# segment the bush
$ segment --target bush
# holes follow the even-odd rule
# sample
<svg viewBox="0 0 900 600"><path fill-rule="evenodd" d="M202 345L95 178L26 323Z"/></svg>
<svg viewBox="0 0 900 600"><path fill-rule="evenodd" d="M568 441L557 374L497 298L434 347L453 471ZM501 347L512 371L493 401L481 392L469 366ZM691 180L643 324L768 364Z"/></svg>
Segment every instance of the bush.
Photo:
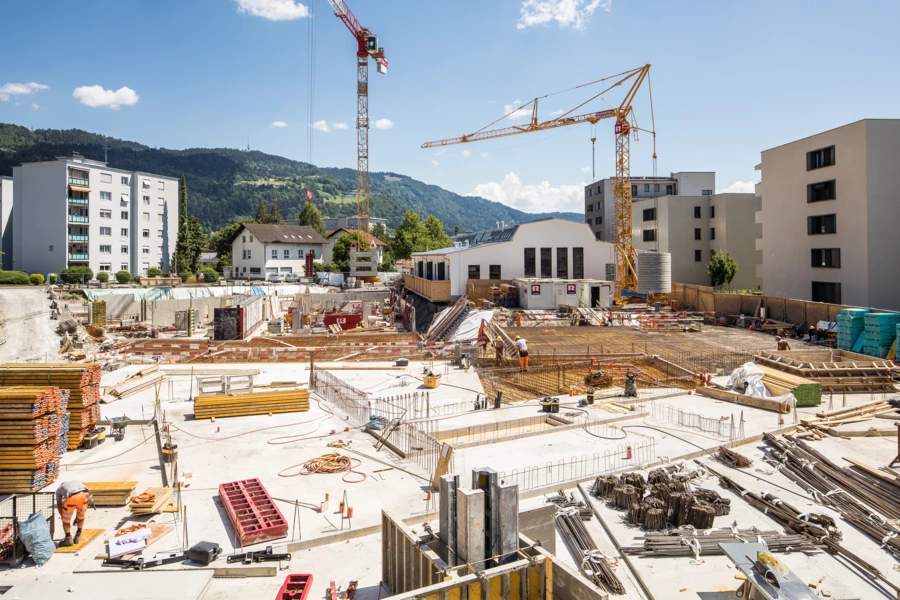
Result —
<svg viewBox="0 0 900 600"><path fill-rule="evenodd" d="M87 266L73 266L62 270L59 275L62 282L70 284L79 283L84 283L92 279L93 279L93 271Z"/></svg>
<svg viewBox="0 0 900 600"><path fill-rule="evenodd" d="M147 269L146 274L149 277L158 277L162 275L162 273L161 269L155 267L151 267Z"/></svg>
<svg viewBox="0 0 900 600"><path fill-rule="evenodd" d="M125 284L132 281L132 277L129 271L121 270L115 273L116 281L121 284Z"/></svg>
<svg viewBox="0 0 900 600"><path fill-rule="evenodd" d="M36 286L43 285L45 280L43 274L31 274L29 277L31 284Z"/></svg>
<svg viewBox="0 0 900 600"><path fill-rule="evenodd" d="M99 272L96 276L96 278L99 282L104 283L108 283L109 279L110 276L108 272Z"/></svg>
<svg viewBox="0 0 900 600"><path fill-rule="evenodd" d="M49 283L52 285L57 283L57 275L52 273L48 276Z"/></svg>
<svg viewBox="0 0 900 600"><path fill-rule="evenodd" d="M183 283L187 283L189 278L193 275L190 273L179 273L178 275L181 279Z"/></svg>
<svg viewBox="0 0 900 600"><path fill-rule="evenodd" d="M200 269L200 272L203 276L205 282L210 284L218 282L219 277L218 273L210 267L205 267Z"/></svg>
<svg viewBox="0 0 900 600"><path fill-rule="evenodd" d="M0 271L0 285L32 285L28 274L20 271Z"/></svg>

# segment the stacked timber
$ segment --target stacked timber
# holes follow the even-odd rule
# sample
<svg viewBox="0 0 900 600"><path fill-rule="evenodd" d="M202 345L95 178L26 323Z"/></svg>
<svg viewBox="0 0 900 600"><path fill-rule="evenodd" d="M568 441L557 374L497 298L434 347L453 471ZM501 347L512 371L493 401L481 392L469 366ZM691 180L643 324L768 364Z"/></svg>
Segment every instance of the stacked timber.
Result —
<svg viewBox="0 0 900 600"><path fill-rule="evenodd" d="M821 404L822 390L821 383L769 367L757 364L756 366L765 374L762 382L773 396L781 396L790 392L796 398L798 406L817 406Z"/></svg>
<svg viewBox="0 0 900 600"><path fill-rule="evenodd" d="M309 410L309 391L302 389L254 393L236 395L218 394L197 396L194 400L194 414L196 419L257 415L275 413L304 412Z"/></svg>
<svg viewBox="0 0 900 600"><path fill-rule="evenodd" d="M81 445L88 431L94 428L99 417L100 384L101 372L98 364L73 364L7 363L0 366L0 386L37 385L56 386L69 392L68 410L69 416L68 449L73 450Z"/></svg>
<svg viewBox="0 0 900 600"><path fill-rule="evenodd" d="M820 383L824 392L858 392L895 391L894 378L898 372L892 361L881 360L852 352L828 349L829 350L812 350L776 352L764 351L754 357L754 361L758 367L766 366Z"/></svg>
<svg viewBox="0 0 900 600"><path fill-rule="evenodd" d="M815 419L801 419L801 424L808 429L821 433L845 436L851 433L838 431L834 428L842 425L865 422L887 415L896 416L898 411L892 404L886 401L875 401L855 407L844 408L828 411L818 412ZM884 434L891 435L894 428L892 427Z"/></svg>
<svg viewBox="0 0 900 600"><path fill-rule="evenodd" d="M60 459L66 450L69 419L67 412L68 393L56 387L44 386L0 387L0 493L28 493L37 491L54 482L58 477Z"/></svg>
<svg viewBox="0 0 900 600"><path fill-rule="evenodd" d="M159 513L170 504L174 497L172 488L148 488L142 493L131 498L129 506L129 510L134 514L144 514L146 515Z"/></svg>
<svg viewBox="0 0 900 600"><path fill-rule="evenodd" d="M127 506L130 502L137 484L137 481L122 481L120 482L84 482L91 495L94 506Z"/></svg>
<svg viewBox="0 0 900 600"><path fill-rule="evenodd" d="M160 370L160 366L153 366L141 370L122 382L112 387L107 390L108 394L117 399L122 399L144 390L154 388L164 380L165 376Z"/></svg>

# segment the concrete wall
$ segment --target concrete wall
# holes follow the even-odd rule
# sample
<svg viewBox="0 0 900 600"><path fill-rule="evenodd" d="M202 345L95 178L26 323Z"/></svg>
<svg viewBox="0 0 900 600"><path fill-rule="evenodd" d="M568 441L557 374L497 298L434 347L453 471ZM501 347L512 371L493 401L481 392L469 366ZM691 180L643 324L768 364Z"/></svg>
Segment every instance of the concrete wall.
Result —
<svg viewBox="0 0 900 600"><path fill-rule="evenodd" d="M67 266L67 185L66 166L64 162L48 162L13 168L13 192L14 196L13 215L13 255L12 268L30 273L57 273Z"/></svg>
<svg viewBox="0 0 900 600"><path fill-rule="evenodd" d="M148 302L148 308L153 326L170 326L175 324L175 312L179 310L194 309L199 309L200 313L200 324L206 322L212 322L215 308L225 307L226 303L225 298L212 297L208 298L161 300Z"/></svg>
<svg viewBox="0 0 900 600"><path fill-rule="evenodd" d="M131 273L145 274L147 269L152 267L159 268L166 272L172 269L171 259L174 252L177 235L179 188L180 183L178 179L165 177L142 172L133 173L131 181L131 238L134 249L132 253ZM149 220L145 220L145 214L149 215ZM149 204L145 204L145 199L149 199ZM143 237L146 230L148 237Z"/></svg>
<svg viewBox="0 0 900 600"><path fill-rule="evenodd" d="M716 239L709 242L709 249L730 253L738 265L738 272L731 284L732 289L756 289L762 287L762 280L757 274L757 266L762 264L762 251L756 248L762 236L762 226L755 222L755 216L761 205L761 200L753 194L718 194L709 199L709 207L715 207L715 217L710 220L710 228L715 228ZM702 283L709 284L708 276Z"/></svg>
<svg viewBox="0 0 900 600"><path fill-rule="evenodd" d="M2 258L2 268L8 270L12 270L13 246L13 237L12 214L14 196L13 191L13 177L5 176L0 178L0 249L3 253Z"/></svg>
<svg viewBox="0 0 900 600"><path fill-rule="evenodd" d="M519 528L520 534L536 542L539 541L544 549L551 554L556 554L556 533L555 516L557 509L555 505L549 504L538 508L519 513Z"/></svg>
<svg viewBox="0 0 900 600"><path fill-rule="evenodd" d="M900 309L900 279L897 275L898 258L900 254L900 236L896 235L900 217L900 196L896 183L897 169L900 162L900 120L865 120L867 169L866 173L867 207L866 234L853 240L856 245L866 245L868 261L866 274L869 282L869 306L895 310ZM842 264L841 271L845 271L842 246ZM839 162L843 158L839 153L836 158ZM847 302L849 298L841 300Z"/></svg>
<svg viewBox="0 0 900 600"><path fill-rule="evenodd" d="M677 195L694 196L710 195L715 194L715 172L680 172L672 175L677 183Z"/></svg>

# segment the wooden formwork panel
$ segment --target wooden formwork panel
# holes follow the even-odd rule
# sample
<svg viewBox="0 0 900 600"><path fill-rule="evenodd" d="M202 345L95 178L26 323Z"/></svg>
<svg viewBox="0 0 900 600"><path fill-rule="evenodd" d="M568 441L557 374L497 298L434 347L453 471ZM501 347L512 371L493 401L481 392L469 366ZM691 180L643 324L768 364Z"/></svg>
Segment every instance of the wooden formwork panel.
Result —
<svg viewBox="0 0 900 600"><path fill-rule="evenodd" d="M288 531L288 524L259 479L247 479L219 485L219 496L231 521L241 545L246 546L286 537Z"/></svg>

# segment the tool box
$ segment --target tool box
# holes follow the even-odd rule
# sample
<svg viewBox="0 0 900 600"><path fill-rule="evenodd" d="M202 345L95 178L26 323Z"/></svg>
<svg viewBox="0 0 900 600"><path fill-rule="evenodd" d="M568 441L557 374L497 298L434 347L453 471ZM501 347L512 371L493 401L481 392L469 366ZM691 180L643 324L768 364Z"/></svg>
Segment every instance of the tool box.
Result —
<svg viewBox="0 0 900 600"><path fill-rule="evenodd" d="M206 566L217 559L221 554L222 550L218 543L208 542L204 541L194 545L188 550L186 558L190 561Z"/></svg>

